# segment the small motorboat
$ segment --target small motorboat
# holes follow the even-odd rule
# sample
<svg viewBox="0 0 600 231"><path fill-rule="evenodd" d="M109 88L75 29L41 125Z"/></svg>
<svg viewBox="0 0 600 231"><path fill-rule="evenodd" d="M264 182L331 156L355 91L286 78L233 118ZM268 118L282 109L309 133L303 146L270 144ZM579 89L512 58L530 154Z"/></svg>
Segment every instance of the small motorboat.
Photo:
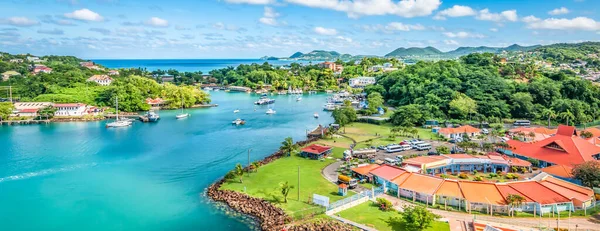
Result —
<svg viewBox="0 0 600 231"><path fill-rule="evenodd" d="M241 111L237 109L232 112L234 113L239 113Z"/></svg>
<svg viewBox="0 0 600 231"><path fill-rule="evenodd" d="M238 119L240 118L237 119L233 121L232 122L233 125L244 125L246 121L242 119Z"/></svg>
<svg viewBox="0 0 600 231"><path fill-rule="evenodd" d="M276 114L276 111L272 109L268 109L266 112L266 114L271 115L272 114Z"/></svg>
<svg viewBox="0 0 600 231"><path fill-rule="evenodd" d="M296 101L301 101L302 99L302 97L298 97L297 96Z"/></svg>
<svg viewBox="0 0 600 231"><path fill-rule="evenodd" d="M313 116L315 118L319 118L319 114L318 113L314 113Z"/></svg>

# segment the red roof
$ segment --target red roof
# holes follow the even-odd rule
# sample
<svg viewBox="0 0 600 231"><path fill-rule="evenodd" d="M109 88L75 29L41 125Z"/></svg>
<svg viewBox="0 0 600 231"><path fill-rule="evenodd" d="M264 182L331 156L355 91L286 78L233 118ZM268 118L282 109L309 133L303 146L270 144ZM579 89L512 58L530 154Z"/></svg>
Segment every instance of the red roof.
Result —
<svg viewBox="0 0 600 231"><path fill-rule="evenodd" d="M303 153L304 152L315 154L321 154L325 152L330 150L332 148L328 146L324 146L316 144L312 144L306 147L301 149Z"/></svg>
<svg viewBox="0 0 600 231"><path fill-rule="evenodd" d="M566 178L573 178L572 171L573 168L569 166L561 165L555 165L544 168L543 168L540 170L551 175Z"/></svg>
<svg viewBox="0 0 600 231"><path fill-rule="evenodd" d="M28 109L23 109L19 110L19 113L35 113L39 110L38 109L32 108L26 108Z"/></svg>
<svg viewBox="0 0 600 231"><path fill-rule="evenodd" d="M527 181L523 182L513 182L508 184L511 188L517 191L522 195L526 195L526 198L528 198L532 201L542 204L550 204L563 203L570 202L570 199L548 188L537 182L533 181ZM509 195L505 195L505 197Z"/></svg>
<svg viewBox="0 0 600 231"><path fill-rule="evenodd" d="M592 156L600 153L600 147L595 145L576 135L576 132L574 127L560 125L556 135L540 141L532 143L524 143L516 141L508 141L508 144L513 148L512 152L516 154L560 165L566 165L570 166L582 163L591 160L595 160Z"/></svg>
<svg viewBox="0 0 600 231"><path fill-rule="evenodd" d="M442 134L453 134L472 133L478 133L482 130L476 128L469 125L466 125L462 126L454 128L441 128L438 132Z"/></svg>
<svg viewBox="0 0 600 231"><path fill-rule="evenodd" d="M390 181L404 173L408 172L404 170L396 167L394 167L387 165L382 165L382 166L371 171L371 174L384 179Z"/></svg>

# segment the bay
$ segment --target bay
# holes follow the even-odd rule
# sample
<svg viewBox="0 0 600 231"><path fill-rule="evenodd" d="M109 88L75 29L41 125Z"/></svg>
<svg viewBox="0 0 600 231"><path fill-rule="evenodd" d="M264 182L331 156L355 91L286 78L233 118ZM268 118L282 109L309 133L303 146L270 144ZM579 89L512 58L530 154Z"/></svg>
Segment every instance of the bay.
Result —
<svg viewBox="0 0 600 231"><path fill-rule="evenodd" d="M247 164L247 150L251 149L250 160L258 160L277 150L284 138L290 136L297 140L304 139L307 130L313 129L319 124L328 124L332 122L331 116L320 110L326 99L326 95L304 95L302 101L296 103L295 96L273 96L277 102L271 106L278 113L270 116L265 114L268 106L254 106L253 102L258 98L256 94L211 92L211 99L220 107L188 110L193 116L183 120L175 120L176 111L160 111L161 120L154 124L135 123L129 128L108 129L104 127L107 121L80 123L55 123L47 125L0 126L0 230L164 230L248 230L249 226L217 209L202 194L206 187L232 169L236 163ZM237 118L247 119L247 125L237 127L231 125L231 121ZM318 111L322 116L315 120L312 115ZM241 110L237 115L232 112L237 109Z"/></svg>
<svg viewBox="0 0 600 231"><path fill-rule="evenodd" d="M299 63L310 63L307 61L295 61L273 60L247 59L97 59L92 61L109 68L145 68L149 71L174 69L183 72L192 72L201 71L207 75L212 70L230 67L236 67L242 64L246 64L246 65L254 63L261 64L267 62L275 66L281 66L290 64L294 62Z"/></svg>

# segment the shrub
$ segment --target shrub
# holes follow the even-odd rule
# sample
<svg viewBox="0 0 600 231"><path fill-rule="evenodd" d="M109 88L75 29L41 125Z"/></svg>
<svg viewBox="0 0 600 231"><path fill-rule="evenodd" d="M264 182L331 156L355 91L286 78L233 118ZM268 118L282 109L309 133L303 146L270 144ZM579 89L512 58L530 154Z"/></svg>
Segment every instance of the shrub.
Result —
<svg viewBox="0 0 600 231"><path fill-rule="evenodd" d="M459 176L460 179L468 179L468 175L464 173L461 173Z"/></svg>
<svg viewBox="0 0 600 231"><path fill-rule="evenodd" d="M480 176L478 176L474 178L474 181L483 181L483 178Z"/></svg>
<svg viewBox="0 0 600 231"><path fill-rule="evenodd" d="M393 207L392 203L388 200L384 198L377 198L376 203L379 208L383 211L389 211L393 209Z"/></svg>
<svg viewBox="0 0 600 231"><path fill-rule="evenodd" d="M498 174L494 173L490 173L488 176L488 178L493 178L498 176Z"/></svg>
<svg viewBox="0 0 600 231"><path fill-rule="evenodd" d="M441 174L440 177L444 179L447 179L448 177L448 175L446 174Z"/></svg>
<svg viewBox="0 0 600 231"><path fill-rule="evenodd" d="M479 172L477 170L473 170L473 174L475 175Z"/></svg>
<svg viewBox="0 0 600 231"><path fill-rule="evenodd" d="M512 173L509 173L505 175L505 178L508 179L518 179L518 176L517 175Z"/></svg>

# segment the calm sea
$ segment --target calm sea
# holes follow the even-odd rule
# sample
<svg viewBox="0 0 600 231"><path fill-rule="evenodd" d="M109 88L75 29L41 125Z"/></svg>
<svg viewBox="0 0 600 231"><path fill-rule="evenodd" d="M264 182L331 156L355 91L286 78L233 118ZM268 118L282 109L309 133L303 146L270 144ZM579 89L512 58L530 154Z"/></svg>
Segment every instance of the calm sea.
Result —
<svg viewBox="0 0 600 231"><path fill-rule="evenodd" d="M101 59L97 60L91 60L108 68L145 68L150 71L159 69L163 70L174 69L183 72L189 72L202 71L203 73L207 73L211 70L225 68L230 66L232 67L236 67L241 64L250 64L254 63L261 64L268 62L275 66L280 66L292 63L292 61L268 60L270 61L255 59L162 59L116 59L104 60ZM308 61L294 61L300 63L308 63Z"/></svg>
<svg viewBox="0 0 600 231"><path fill-rule="evenodd" d="M83 123L58 123L46 125L12 126L0 126L0 230L104 231L127 230L178 230L182 231L215 230L249 230L248 226L216 209L202 194L207 186L222 176L237 163L247 163L247 150L251 149L251 159L256 160L276 151L285 137L290 136L297 140L304 138L306 130L315 128L319 124L329 124L333 119L320 109L326 99L326 95L305 95L303 101L297 102L294 96L274 96L277 102L272 106L278 113L271 116L264 114L268 107L252 105L259 96L242 93L211 92L213 103L220 104L216 108L188 110L193 116L183 120L175 120L176 111L160 111L161 120L154 124L135 123L129 128L108 129L104 127L107 121ZM237 118L247 119L247 124L239 127L232 126L230 122ZM322 116L315 120L312 115L318 111ZM234 109L239 109L241 113L233 114Z"/></svg>

